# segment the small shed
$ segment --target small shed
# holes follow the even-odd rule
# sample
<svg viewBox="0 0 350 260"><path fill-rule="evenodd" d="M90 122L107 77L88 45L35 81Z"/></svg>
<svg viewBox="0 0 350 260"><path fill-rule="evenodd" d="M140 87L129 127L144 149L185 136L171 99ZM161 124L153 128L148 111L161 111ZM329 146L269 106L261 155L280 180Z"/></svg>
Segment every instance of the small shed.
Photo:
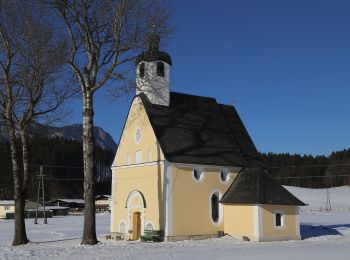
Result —
<svg viewBox="0 0 350 260"><path fill-rule="evenodd" d="M110 211L111 205L111 195L98 195L95 197L95 201L96 211Z"/></svg>
<svg viewBox="0 0 350 260"><path fill-rule="evenodd" d="M6 218L6 214L10 213L14 213L15 209L15 201L13 200L0 200L0 219L2 218Z"/></svg>
<svg viewBox="0 0 350 260"><path fill-rule="evenodd" d="M297 240L301 239L300 234L299 217L299 206L304 206L306 205L282 186L273 180L263 168L247 168L240 172L220 201L224 206L224 232L234 237L245 240L258 241L289 240Z"/></svg>
<svg viewBox="0 0 350 260"><path fill-rule="evenodd" d="M45 209L51 211L52 211L54 217L55 216L67 216L69 213L69 207L55 206L46 206Z"/></svg>
<svg viewBox="0 0 350 260"><path fill-rule="evenodd" d="M42 203L32 200L26 200L25 205L25 209L28 210L33 210L34 208L34 211L37 207L40 208L42 207Z"/></svg>
<svg viewBox="0 0 350 260"><path fill-rule="evenodd" d="M84 209L85 205L85 201L82 199L58 199L50 201L46 204L49 206L56 206L67 207L75 211L81 211Z"/></svg>

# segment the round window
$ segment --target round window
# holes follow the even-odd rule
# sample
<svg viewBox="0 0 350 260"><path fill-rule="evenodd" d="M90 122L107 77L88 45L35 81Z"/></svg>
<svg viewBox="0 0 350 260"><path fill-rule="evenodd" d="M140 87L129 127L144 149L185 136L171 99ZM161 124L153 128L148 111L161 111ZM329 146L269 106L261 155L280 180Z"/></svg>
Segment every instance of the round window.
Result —
<svg viewBox="0 0 350 260"><path fill-rule="evenodd" d="M141 129L139 128L138 127L135 131L135 139L136 143L140 143L141 137Z"/></svg>

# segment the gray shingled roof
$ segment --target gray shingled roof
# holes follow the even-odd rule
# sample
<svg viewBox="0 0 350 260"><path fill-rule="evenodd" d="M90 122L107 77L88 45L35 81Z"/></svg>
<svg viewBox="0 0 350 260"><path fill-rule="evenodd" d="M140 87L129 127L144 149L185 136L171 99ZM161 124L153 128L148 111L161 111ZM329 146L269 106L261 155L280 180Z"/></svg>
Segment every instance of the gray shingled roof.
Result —
<svg viewBox="0 0 350 260"><path fill-rule="evenodd" d="M214 98L190 95L180 93L170 92L170 106L164 106L151 104L145 94L140 95L160 146L167 160L171 162L182 163L225 166L247 167L252 166L260 166L261 162L260 157L234 106L218 104Z"/></svg>
<svg viewBox="0 0 350 260"><path fill-rule="evenodd" d="M287 190L281 185L277 183L270 177L266 171L258 167L252 168L247 168L240 172L227 191L223 196L220 202L226 204L263 204L286 205L295 205L304 206L306 205Z"/></svg>

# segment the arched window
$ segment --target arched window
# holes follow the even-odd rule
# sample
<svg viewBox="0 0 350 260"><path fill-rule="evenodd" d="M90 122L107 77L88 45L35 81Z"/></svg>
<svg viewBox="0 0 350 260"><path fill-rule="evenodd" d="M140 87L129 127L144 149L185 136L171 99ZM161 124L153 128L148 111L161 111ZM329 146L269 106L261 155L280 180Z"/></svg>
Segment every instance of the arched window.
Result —
<svg viewBox="0 0 350 260"><path fill-rule="evenodd" d="M157 76L165 77L164 76L164 63L162 62L157 62Z"/></svg>
<svg viewBox="0 0 350 260"><path fill-rule="evenodd" d="M199 169L193 169L193 176L195 180L199 181L203 179L203 175L204 175L203 171Z"/></svg>
<svg viewBox="0 0 350 260"><path fill-rule="evenodd" d="M126 233L126 225L124 221L120 222L120 228L119 226L120 233Z"/></svg>
<svg viewBox="0 0 350 260"><path fill-rule="evenodd" d="M143 162L142 159L142 151L137 151L135 154L135 163L138 164L142 163Z"/></svg>
<svg viewBox="0 0 350 260"><path fill-rule="evenodd" d="M145 64L146 63L142 62L139 67L139 76L140 78L144 78L145 74Z"/></svg>
<svg viewBox="0 0 350 260"><path fill-rule="evenodd" d="M145 227L145 230L154 230L154 227L152 223L147 223Z"/></svg>
<svg viewBox="0 0 350 260"><path fill-rule="evenodd" d="M212 220L216 223L218 222L219 218L219 198L217 193L214 193L211 198L211 212Z"/></svg>
<svg viewBox="0 0 350 260"><path fill-rule="evenodd" d="M130 165L131 161L130 163L130 155L128 152L126 155L126 163L125 161L126 165Z"/></svg>
<svg viewBox="0 0 350 260"><path fill-rule="evenodd" d="M221 181L224 182L228 181L230 178L230 173L226 171L221 171L220 174Z"/></svg>
<svg viewBox="0 0 350 260"><path fill-rule="evenodd" d="M152 154L150 148L148 151L147 158L148 162L151 162L152 160Z"/></svg>

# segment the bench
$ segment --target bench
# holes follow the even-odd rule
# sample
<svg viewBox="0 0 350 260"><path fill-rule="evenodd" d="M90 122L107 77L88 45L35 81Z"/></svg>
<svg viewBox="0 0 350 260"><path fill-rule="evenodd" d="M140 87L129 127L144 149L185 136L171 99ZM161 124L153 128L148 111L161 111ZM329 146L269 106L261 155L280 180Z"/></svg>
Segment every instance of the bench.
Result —
<svg viewBox="0 0 350 260"><path fill-rule="evenodd" d="M144 230L144 235L141 236L141 241L144 242L150 242L148 241L155 242L161 242L162 232L161 230Z"/></svg>

